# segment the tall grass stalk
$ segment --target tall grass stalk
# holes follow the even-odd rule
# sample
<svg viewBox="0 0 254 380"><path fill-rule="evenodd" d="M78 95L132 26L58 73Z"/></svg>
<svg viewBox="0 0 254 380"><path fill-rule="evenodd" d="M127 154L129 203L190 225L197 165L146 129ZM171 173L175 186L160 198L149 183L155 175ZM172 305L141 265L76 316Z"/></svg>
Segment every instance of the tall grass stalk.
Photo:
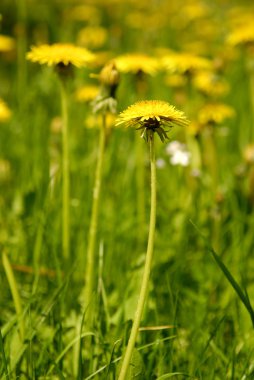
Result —
<svg viewBox="0 0 254 380"><path fill-rule="evenodd" d="M66 261L68 261L70 254L70 185L69 162L69 129L68 104L68 100L67 85L65 79L60 77L61 100L62 114L62 171L62 242L63 256Z"/></svg>
<svg viewBox="0 0 254 380"><path fill-rule="evenodd" d="M22 316L22 306L20 297L15 277L9 260L8 255L4 252L3 251L2 258L3 266L6 274L9 285L11 292L17 317L18 321L19 328L19 332L21 341L25 340L24 339L25 330L24 323Z"/></svg>
<svg viewBox="0 0 254 380"><path fill-rule="evenodd" d="M127 377L128 368L130 363L138 332L144 308L146 298L148 291L149 282L152 262L154 247L155 228L156 222L156 165L155 158L154 139L154 135L152 132L149 139L150 156L151 174L151 202L150 217L149 232L147 250L144 271L141 286L139 297L132 327L127 347L123 360L118 380L125 380Z"/></svg>
<svg viewBox="0 0 254 380"><path fill-rule="evenodd" d="M99 146L98 156L96 169L94 186L93 190L92 207L90 223L88 239L88 243L86 263L85 280L85 306L87 314L87 325L89 328L91 324L92 310L91 303L94 284L94 276L95 254L95 246L97 233L98 219L100 198L102 178L102 172L104 156L106 135L106 115L104 112L102 115L102 124L100 129Z"/></svg>

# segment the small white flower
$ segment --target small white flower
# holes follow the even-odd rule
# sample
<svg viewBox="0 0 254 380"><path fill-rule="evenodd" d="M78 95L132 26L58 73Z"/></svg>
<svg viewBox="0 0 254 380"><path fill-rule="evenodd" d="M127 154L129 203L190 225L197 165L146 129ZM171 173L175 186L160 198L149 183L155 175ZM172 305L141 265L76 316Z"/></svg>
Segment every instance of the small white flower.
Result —
<svg viewBox="0 0 254 380"><path fill-rule="evenodd" d="M170 159L170 163L173 165L178 165L183 166L185 167L189 165L190 161L190 152L186 151L177 150L173 155L171 155Z"/></svg>
<svg viewBox="0 0 254 380"><path fill-rule="evenodd" d="M188 166L190 162L190 159L191 155L187 148L186 144L182 143L178 141L173 141L167 145L166 148L166 152L170 157L170 164L175 165Z"/></svg>
<svg viewBox="0 0 254 380"><path fill-rule="evenodd" d="M175 140L176 141L173 141L168 144L167 144L166 148L166 152L168 155L172 155L176 153L174 152L180 151L184 151L186 150L186 146L185 144Z"/></svg>

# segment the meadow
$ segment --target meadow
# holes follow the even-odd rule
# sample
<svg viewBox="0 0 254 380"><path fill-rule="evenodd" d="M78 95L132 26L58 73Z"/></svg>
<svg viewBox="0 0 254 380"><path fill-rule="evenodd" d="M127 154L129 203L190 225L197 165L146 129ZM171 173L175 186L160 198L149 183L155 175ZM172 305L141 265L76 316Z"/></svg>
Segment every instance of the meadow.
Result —
<svg viewBox="0 0 254 380"><path fill-rule="evenodd" d="M62 0L43 1L27 0L0 0L0 331L0 379L147 380L184 379L207 380L254 380L254 257L254 8L251 1L223 0L152 0ZM136 325L129 362L124 363L133 329L133 320ZM140 287L144 291L139 323L136 309L140 303ZM147 283L141 281L145 272Z"/></svg>

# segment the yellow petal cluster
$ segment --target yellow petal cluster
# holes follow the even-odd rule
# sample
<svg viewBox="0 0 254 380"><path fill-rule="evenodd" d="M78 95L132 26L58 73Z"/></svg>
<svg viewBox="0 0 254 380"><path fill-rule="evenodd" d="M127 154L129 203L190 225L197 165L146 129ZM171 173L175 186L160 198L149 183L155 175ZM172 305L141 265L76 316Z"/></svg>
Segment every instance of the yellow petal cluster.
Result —
<svg viewBox="0 0 254 380"><path fill-rule="evenodd" d="M0 35L0 52L5 52L12 51L15 47L15 40L12 38L4 35Z"/></svg>
<svg viewBox="0 0 254 380"><path fill-rule="evenodd" d="M219 124L223 122L227 119L235 116L235 112L233 108L225 104L221 103L209 103L202 107L203 108L199 111L198 118L199 122L204 125L211 124L209 123Z"/></svg>
<svg viewBox="0 0 254 380"><path fill-rule="evenodd" d="M214 73L209 71L201 71L203 72L199 72L194 76L193 81L194 86L201 92L206 95L215 97L219 96L223 96L229 92L229 86L227 82L225 80Z"/></svg>
<svg viewBox="0 0 254 380"><path fill-rule="evenodd" d="M116 57L115 60L114 59L117 68L120 72L138 74L136 73L141 72L152 75L156 73L157 72L159 68L159 64L157 59L153 57L143 54L137 53L133 53L131 54L127 54Z"/></svg>
<svg viewBox="0 0 254 380"><path fill-rule="evenodd" d="M45 44L38 46L31 47L31 51L27 55L27 59L33 62L37 62L40 64L47 64L48 66L52 66L62 64L66 66L70 64L79 68L85 66L90 62L92 62L95 58L94 54L84 48L78 47L72 44L58 43L50 45Z"/></svg>
<svg viewBox="0 0 254 380"><path fill-rule="evenodd" d="M162 64L168 71L173 72L184 74L188 73L192 73L197 71L210 69L211 67L211 63L208 59L189 53L172 53L162 58Z"/></svg>
<svg viewBox="0 0 254 380"><path fill-rule="evenodd" d="M107 39L108 35L107 29L104 28L99 26L87 26L89 27L82 28L79 32L77 38L77 43L88 48L98 48L104 45Z"/></svg>
<svg viewBox="0 0 254 380"><path fill-rule="evenodd" d="M246 24L233 30L229 35L227 40L229 44L235 46L240 45L244 45L252 43L254 43L254 29L253 22L250 24Z"/></svg>
<svg viewBox="0 0 254 380"><path fill-rule="evenodd" d="M162 125L166 125L171 126L176 125L185 126L189 124L189 123L184 113L178 110L172 105L167 102L158 100L146 100L137 102L130 106L119 115L116 121L116 125L124 124L128 127L134 127L137 125L141 125L147 123L145 122L151 120L156 120Z"/></svg>
<svg viewBox="0 0 254 380"><path fill-rule="evenodd" d="M80 88L76 91L75 96L76 100L80 102L88 102L92 100L98 95L99 91L99 87L94 85L88 85Z"/></svg>
<svg viewBox="0 0 254 380"><path fill-rule="evenodd" d="M4 122L10 119L11 115L11 111L10 110L6 104L1 98L0 101L0 122Z"/></svg>

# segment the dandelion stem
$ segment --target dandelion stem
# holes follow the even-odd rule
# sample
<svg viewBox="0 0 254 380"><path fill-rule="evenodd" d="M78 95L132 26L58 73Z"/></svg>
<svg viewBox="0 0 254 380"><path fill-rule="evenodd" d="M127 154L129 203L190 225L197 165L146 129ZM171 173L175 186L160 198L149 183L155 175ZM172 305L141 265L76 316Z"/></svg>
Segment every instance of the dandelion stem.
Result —
<svg viewBox="0 0 254 380"><path fill-rule="evenodd" d="M88 327L91 323L91 311L92 309L90 304L92 296L94 280L94 274L95 252L95 244L97 232L98 218L100 195L101 190L102 174L102 170L104 154L105 147L106 129L106 116L104 113L102 116L102 125L100 129L99 149L96 169L95 176L95 181L93 190L92 209L89 232L88 240L87 259L86 263L85 284L86 282L85 291L85 305L88 309L87 310L87 315Z"/></svg>
<svg viewBox="0 0 254 380"><path fill-rule="evenodd" d="M145 178L144 161L143 156L144 158L144 147L143 142L139 134L136 134L135 144L136 148L136 173L137 195L137 238L138 248L143 249L144 240L145 224Z"/></svg>
<svg viewBox="0 0 254 380"><path fill-rule="evenodd" d="M63 255L66 260L70 259L69 258L70 252L70 198L69 159L69 147L68 118L68 98L66 84L64 80L60 78L61 97L62 113L62 120L63 124L62 131L62 190L62 243Z"/></svg>
<svg viewBox="0 0 254 380"><path fill-rule="evenodd" d="M156 165L155 161L154 138L154 134L152 133L149 140L150 150L151 176L151 199L150 220L148 241L145 265L141 286L139 297L135 314L130 336L120 372L118 380L125 380L127 376L128 369L131 359L137 336L144 308L147 293L148 293L149 280L150 276L152 261L154 246L155 227L156 221Z"/></svg>
<svg viewBox="0 0 254 380"><path fill-rule="evenodd" d="M17 284L15 278L8 256L5 252L3 252L2 257L3 266L7 277L11 292L14 303L14 306L16 311L17 319L18 317L19 330L21 341L23 341L24 337L25 330L24 326L24 322L22 318L22 308L20 296L18 290Z"/></svg>

